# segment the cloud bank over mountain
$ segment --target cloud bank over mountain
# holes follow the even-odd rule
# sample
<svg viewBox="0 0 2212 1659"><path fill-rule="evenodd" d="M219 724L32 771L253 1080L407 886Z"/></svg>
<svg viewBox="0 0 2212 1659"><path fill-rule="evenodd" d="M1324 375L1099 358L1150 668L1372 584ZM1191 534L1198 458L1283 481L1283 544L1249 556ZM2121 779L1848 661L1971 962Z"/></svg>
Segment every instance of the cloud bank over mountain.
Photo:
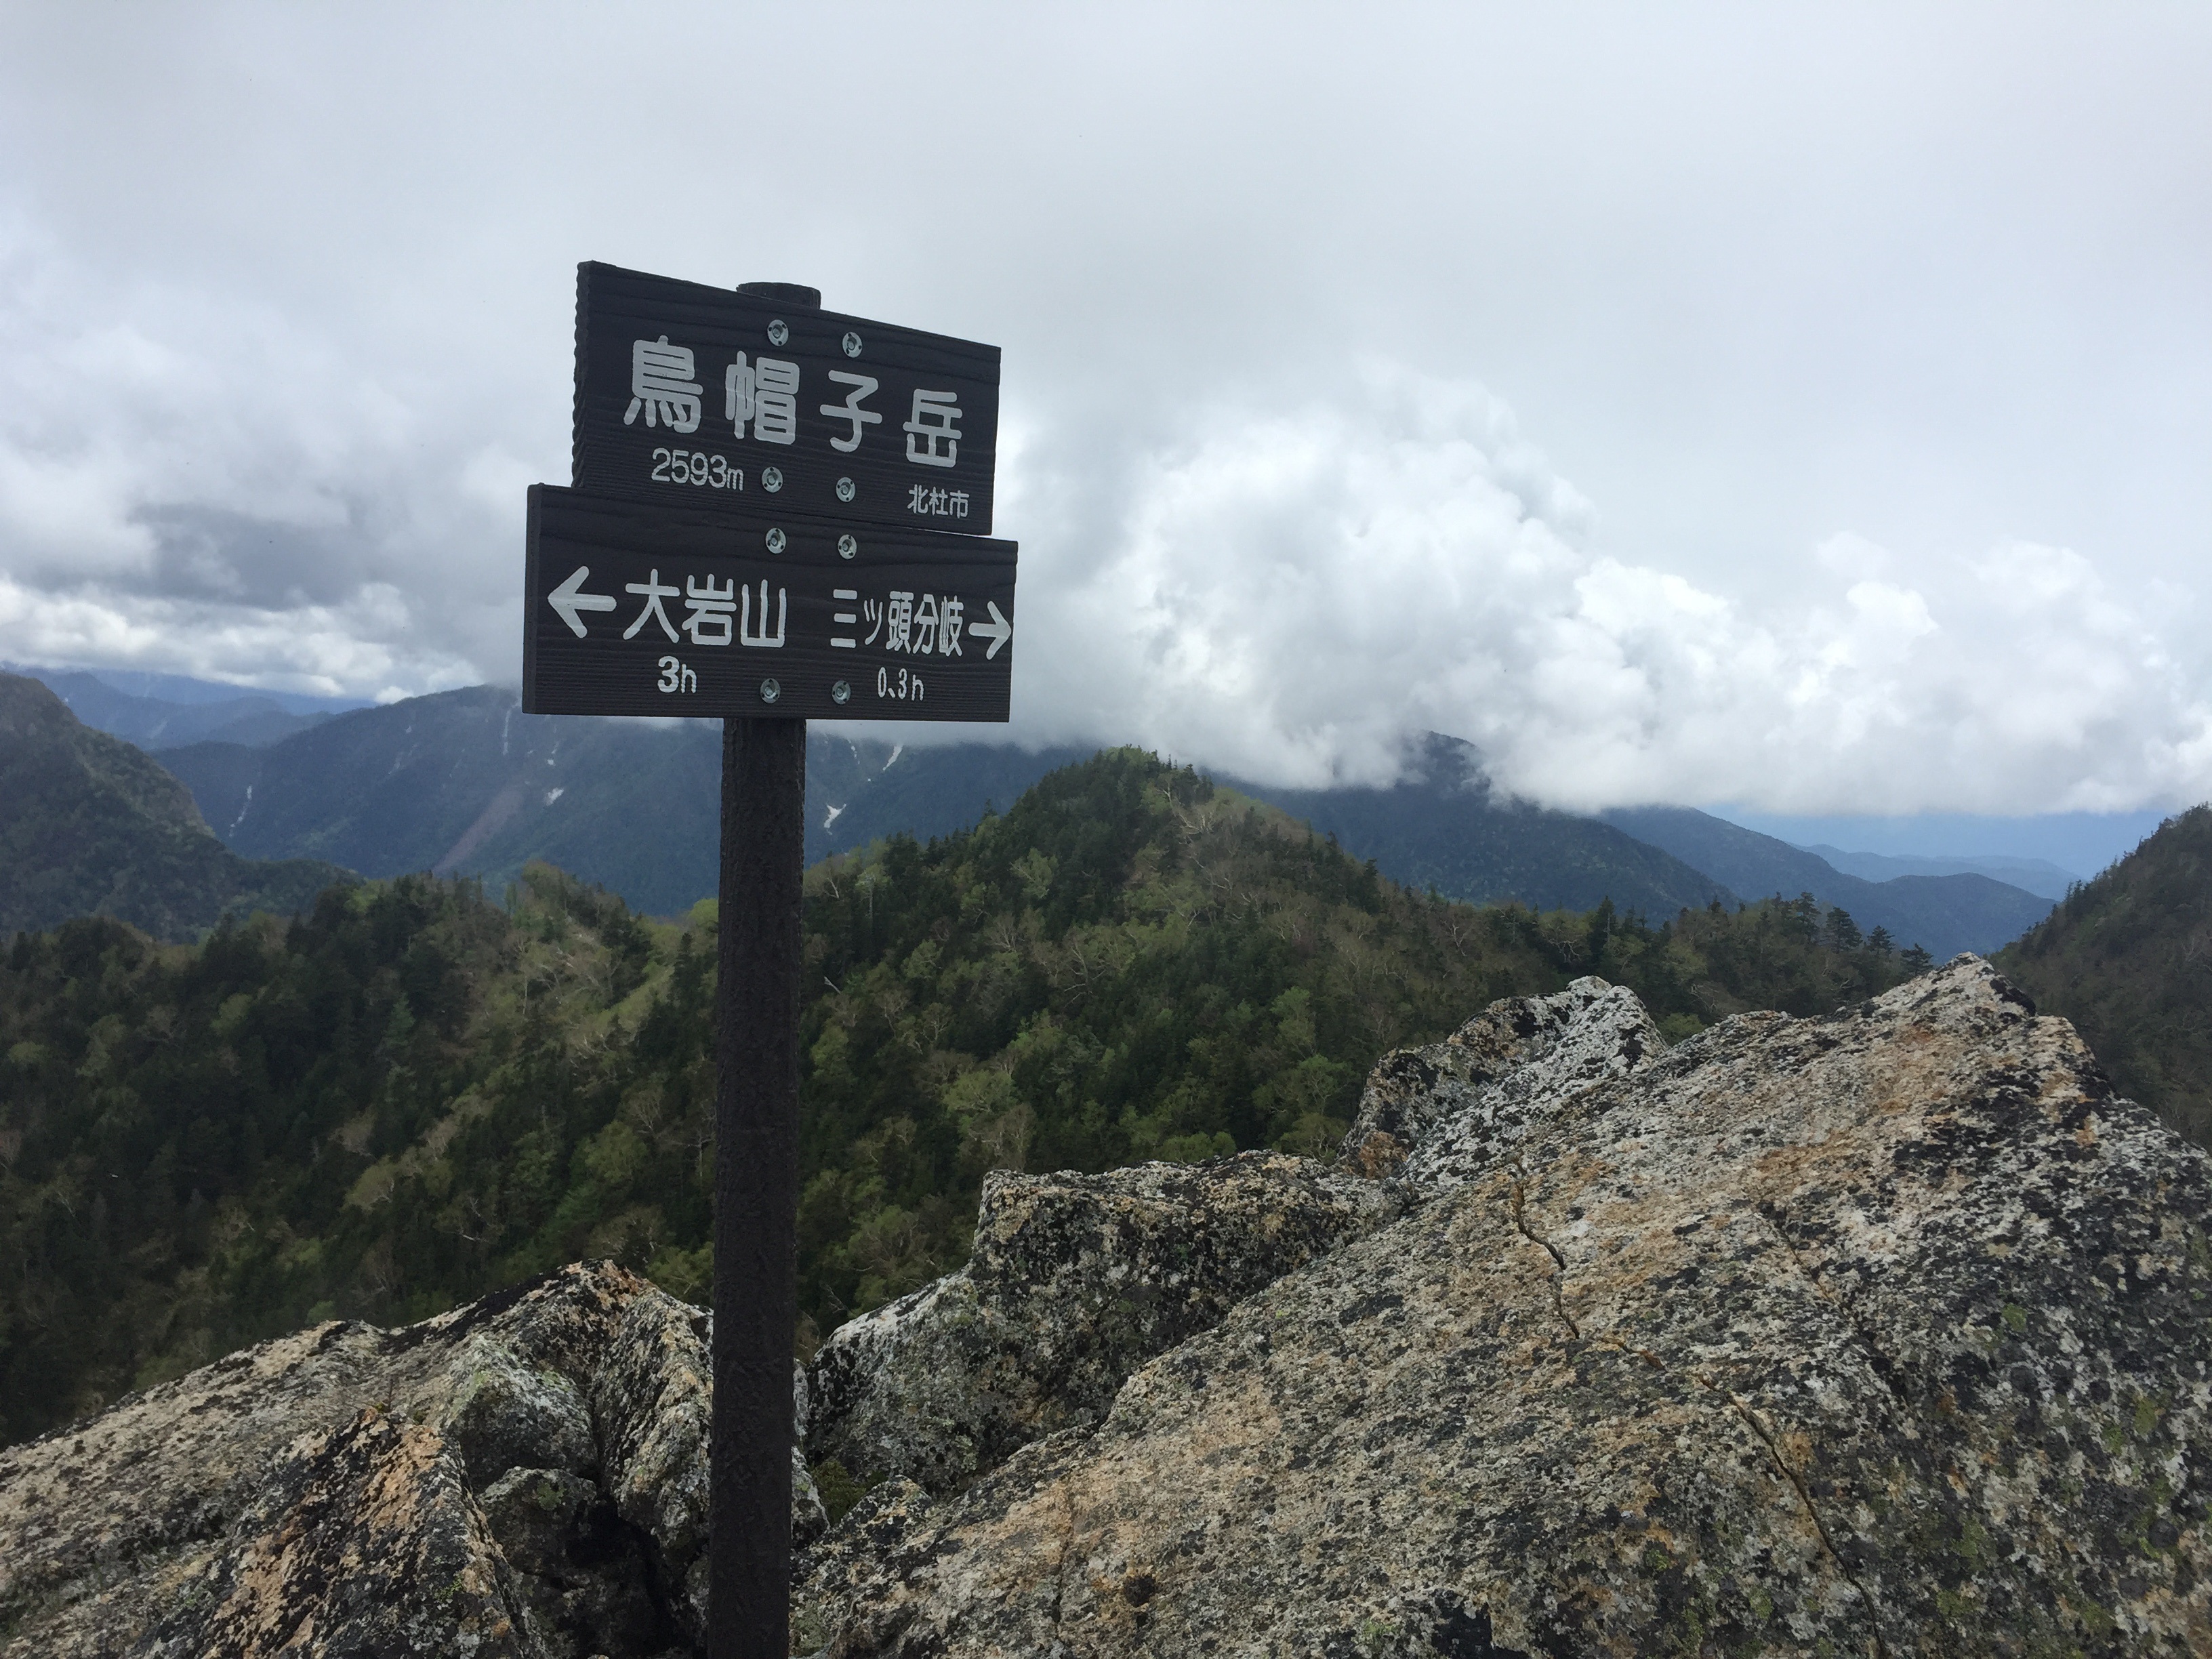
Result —
<svg viewBox="0 0 2212 1659"><path fill-rule="evenodd" d="M2211 227L2172 208L2212 185L2212 21L2184 10L2090 17L2060 7L1764 9L1717 4L1664 14L1402 9L1345 30L1334 12L1286 5L1260 31L1236 13L994 11L757 16L674 4L643 21L515 6L347 15L243 3L143 16L127 32L59 9L0 18L0 659L166 670L298 691L388 698L518 674L523 488L567 476L573 265L590 257L696 279L814 281L837 307L1005 346L1000 532L1024 542L1016 736L1138 741L1282 784L1380 779L1425 727L1475 740L1508 785L1560 805L1728 800L1770 812L2018 812L2166 806L2212 794L2212 690L2201 593L2212 515Z"/></svg>
<svg viewBox="0 0 2212 1659"><path fill-rule="evenodd" d="M1734 597L1608 548L1593 507L1518 434L1510 410L1480 391L1372 368L1335 401L1285 412L1209 410L1186 441L1123 458L1103 514L1085 460L1025 453L1024 513L1043 527L1025 555L1022 706L1038 729L1066 738L1096 735L1103 710L1146 741L1256 778L1307 786L1387 780L1410 733L1442 729L1476 742L1509 787L1568 807L1735 798L1781 811L2096 811L2212 793L2212 714L2200 616L2190 595L2154 586L2130 592L2071 550L2019 541L1907 566L1869 542L1844 535L1799 556L1780 599Z"/></svg>
<svg viewBox="0 0 2212 1659"><path fill-rule="evenodd" d="M1015 735L1042 741L1138 741L1258 780L1309 787L1387 781L1419 732L1440 729L1476 742L1508 787L1565 807L1734 799L1778 811L2099 811L2212 794L2212 691L2196 596L2167 585L2116 583L2079 552L2021 540L1908 563L1848 532L1808 550L1776 551L1787 576L1763 599L1722 592L1612 545L1600 512L1522 435L1511 409L1485 390L1368 360L1300 404L1209 403L1114 445L1076 422L1010 430L1001 517L1024 543ZM179 316L118 298L106 325L73 334L38 302L58 281L20 251L38 276L3 305L8 415L0 417L1 653L24 659L145 666L327 693L397 696L514 675L523 463L463 439L471 411L362 382L336 349L248 315ZM423 447L469 455L457 470L410 465Z"/></svg>
<svg viewBox="0 0 2212 1659"><path fill-rule="evenodd" d="M530 471L468 434L485 428L488 397L470 393L465 373L451 387L395 385L315 321L167 282L114 283L18 219L0 221L0 655L60 664L149 668L326 695L402 696L471 683L503 668L514 621L521 493ZM423 465L425 452L464 458L459 469Z"/></svg>

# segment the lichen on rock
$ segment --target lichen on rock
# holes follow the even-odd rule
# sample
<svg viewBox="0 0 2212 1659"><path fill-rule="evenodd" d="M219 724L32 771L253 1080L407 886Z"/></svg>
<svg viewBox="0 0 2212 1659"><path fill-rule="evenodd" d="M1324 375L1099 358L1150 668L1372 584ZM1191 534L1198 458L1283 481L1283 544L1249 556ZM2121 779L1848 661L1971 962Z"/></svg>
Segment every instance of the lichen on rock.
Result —
<svg viewBox="0 0 2212 1659"><path fill-rule="evenodd" d="M1983 963L1969 958L1825 1020L1752 1014L1541 1096L1540 1110L1488 1115L1480 1155L1427 1203L1282 1277L1128 1378L1103 1422L1036 1440L961 1492L879 1487L813 1549L799 1590L799 1626L832 1656L1146 1653L1923 1655L2206 1653L2212 1638L2212 1163L2112 1090L2067 1024L2039 1017ZM1401 1090L1395 1121L1370 1124L1417 1154L1510 1074L1510 1064L1439 1100Z"/></svg>
<svg viewBox="0 0 2212 1659"><path fill-rule="evenodd" d="M703 1635L707 1430L712 1407L704 1316L611 1263L574 1267L400 1331L336 1322L245 1351L121 1401L90 1421L0 1453L0 1650L9 1659L106 1656L473 1654L537 1659L641 1659L692 1649ZM803 1538L821 1529L822 1507L800 1465L793 1522Z"/></svg>
<svg viewBox="0 0 2212 1659"><path fill-rule="evenodd" d="M1188 1165L1155 1162L1095 1176L993 1174L985 1183L971 1261L965 1268L836 1329L810 1366L810 1452L859 1473L911 1480L936 1492L956 1491L1036 1437L1098 1419L1135 1366L1207 1328L1260 1287L1400 1212L1396 1192L1311 1161L1276 1153L1243 1153Z"/></svg>
<svg viewBox="0 0 2212 1659"><path fill-rule="evenodd" d="M1346 1164L1370 1177L1401 1176L1427 1194L1464 1183L1536 1121L1577 1092L1625 1076L1667 1050L1668 1044L1638 999L1626 988L1587 975L1551 995L1507 999L1493 1003L1441 1042L1392 1051L1376 1063L1342 1148Z"/></svg>

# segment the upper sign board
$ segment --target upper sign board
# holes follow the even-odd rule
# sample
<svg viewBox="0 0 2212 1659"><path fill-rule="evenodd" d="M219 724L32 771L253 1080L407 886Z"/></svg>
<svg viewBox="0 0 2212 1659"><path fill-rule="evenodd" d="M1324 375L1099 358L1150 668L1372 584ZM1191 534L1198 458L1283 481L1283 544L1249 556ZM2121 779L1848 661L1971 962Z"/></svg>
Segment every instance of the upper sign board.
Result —
<svg viewBox="0 0 2212 1659"><path fill-rule="evenodd" d="M1017 547L1002 540L845 524L794 514L670 504L648 514L629 500L542 484L529 489L523 705L532 714L1006 721L1010 713Z"/></svg>
<svg viewBox="0 0 2212 1659"><path fill-rule="evenodd" d="M590 261L579 266L573 483L581 489L710 509L806 514L840 520L978 535L991 532L1000 355L999 348Z"/></svg>

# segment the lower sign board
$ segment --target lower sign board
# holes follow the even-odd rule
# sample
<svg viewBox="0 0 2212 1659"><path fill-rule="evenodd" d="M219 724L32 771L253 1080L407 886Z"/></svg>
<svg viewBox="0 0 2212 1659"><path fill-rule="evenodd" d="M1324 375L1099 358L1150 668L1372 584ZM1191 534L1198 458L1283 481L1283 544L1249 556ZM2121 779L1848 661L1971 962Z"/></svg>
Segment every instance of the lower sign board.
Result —
<svg viewBox="0 0 2212 1659"><path fill-rule="evenodd" d="M606 715L1006 721L1010 711L1017 545L1009 542L773 514L678 507L544 484L529 489L523 705L527 713Z"/></svg>

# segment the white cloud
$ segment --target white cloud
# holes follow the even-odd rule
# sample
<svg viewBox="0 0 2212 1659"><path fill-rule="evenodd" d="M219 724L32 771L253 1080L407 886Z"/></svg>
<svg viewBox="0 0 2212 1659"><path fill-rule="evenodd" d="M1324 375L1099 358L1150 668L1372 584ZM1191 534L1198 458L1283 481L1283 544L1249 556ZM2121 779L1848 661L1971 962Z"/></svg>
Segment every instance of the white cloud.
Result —
<svg viewBox="0 0 2212 1659"><path fill-rule="evenodd" d="M459 441L487 399L441 387L435 398L410 402L380 382L362 351L253 304L155 283L119 288L17 223L0 226L0 267L16 279L0 289L0 653L24 659L154 668L357 695L404 694L484 678L514 654L513 559L494 563L483 553L519 542L525 468L497 445ZM469 456L443 477L421 464L426 450Z"/></svg>
<svg viewBox="0 0 2212 1659"><path fill-rule="evenodd" d="M1000 532L1024 542L1018 730L1032 737L1136 738L1231 769L1310 781L1387 776L1409 731L1434 726L1479 740L1515 786L1562 801L1731 799L1777 810L2118 807L2203 795L2212 774L2199 605L2212 475L2200 462L2212 387L2211 220L2172 210L2212 179L2212 15L2197 9L1845 8L1741 9L1395 8L1346 31L1331 11L1025 9L779 15L772 32L791 63L836 65L833 120L817 75L755 75L742 88L743 167L672 163L670 144L723 120L757 18L673 0L654 22L514 5L347 13L230 0L116 28L82 8L0 10L0 656L125 665L380 696L516 673L522 485L565 476L572 262L594 257L708 281L776 276L821 283L833 304L1005 345ZM1555 469L1476 382L1508 390Z"/></svg>
<svg viewBox="0 0 2212 1659"><path fill-rule="evenodd" d="M1726 799L1778 811L2049 811L2195 799L2212 790L2212 731L2186 595L2132 596L2078 553L2029 543L1909 562L1846 530L1781 562L1787 576L1734 595L1607 546L1593 506L1523 438L1507 404L1478 386L1371 362L1292 400L1122 408L1119 441L1102 446L1099 413L1014 416L1005 447L1006 522L1024 534L1017 732L1036 739L1136 740L1241 775L1306 785L1387 780L1424 729L1468 737L1508 786L1565 805ZM514 673L521 495L533 475L462 378L398 395L338 345L259 313L171 290L106 294L52 252L17 244L8 260L34 276L0 302L0 656L145 668L382 699Z"/></svg>
<svg viewBox="0 0 2212 1659"><path fill-rule="evenodd" d="M1376 370L1335 399L1288 414L1209 409L1184 437L1127 459L1111 520L1054 514L1051 477L1032 483L1047 532L1025 556L1019 706L1039 736L1133 738L1255 778L1307 786L1391 776L1410 735L1436 728L1474 740L1508 786L1570 806L1727 799L1789 812L2100 810L2212 793L2205 664L2184 652L2193 616L2123 593L2079 553L2026 543L1918 562L1912 573L1866 539L1844 534L1799 556L1787 599L1755 605L1595 547L1589 507L1518 438L1503 406L1480 392ZM1058 494L1072 502L1096 499L1063 475Z"/></svg>
<svg viewBox="0 0 2212 1659"><path fill-rule="evenodd" d="M318 696L372 695L382 701L477 683L483 678L471 660L408 641L418 634L416 612L407 599L389 584L365 583L338 605L307 605L280 609L152 595L88 584L59 593L39 591L0 575L0 656L28 662L149 670Z"/></svg>

